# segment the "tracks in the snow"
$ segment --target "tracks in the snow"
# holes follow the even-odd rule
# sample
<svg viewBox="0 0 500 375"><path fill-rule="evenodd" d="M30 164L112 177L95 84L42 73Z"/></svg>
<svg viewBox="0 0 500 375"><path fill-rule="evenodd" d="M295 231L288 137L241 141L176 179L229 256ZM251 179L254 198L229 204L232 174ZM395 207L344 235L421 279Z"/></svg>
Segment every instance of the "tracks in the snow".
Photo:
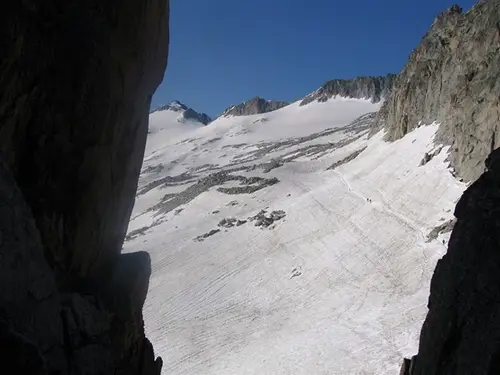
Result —
<svg viewBox="0 0 500 375"><path fill-rule="evenodd" d="M405 216L398 212L393 210L385 200L381 192L377 190L377 193L380 197L380 204L377 204L377 201L371 203L380 208L413 230L417 231L420 235L423 242L427 241L426 240L426 236L422 229L420 228L409 219ZM334 174L335 172L350 192L357 196L364 201L368 198L364 196L353 188L351 185L339 171L334 170Z"/></svg>

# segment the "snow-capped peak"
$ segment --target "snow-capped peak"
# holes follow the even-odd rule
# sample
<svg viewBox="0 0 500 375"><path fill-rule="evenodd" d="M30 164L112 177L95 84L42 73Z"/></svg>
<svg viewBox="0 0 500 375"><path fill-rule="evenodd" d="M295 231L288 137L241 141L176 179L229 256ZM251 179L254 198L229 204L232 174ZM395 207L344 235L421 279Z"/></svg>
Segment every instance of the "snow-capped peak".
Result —
<svg viewBox="0 0 500 375"><path fill-rule="evenodd" d="M178 100L174 100L169 104L169 108L172 109L186 110L189 108Z"/></svg>
<svg viewBox="0 0 500 375"><path fill-rule="evenodd" d="M181 113L178 119L179 122L183 122L187 120L191 120L200 123L204 125L208 125L212 120L206 113L199 112L189 107L183 103L177 100L174 100L169 103L165 105L159 107L151 112L152 113L163 111L169 111Z"/></svg>
<svg viewBox="0 0 500 375"><path fill-rule="evenodd" d="M163 105L152 111L152 113L159 111L169 110L179 112L184 111L189 109L190 108L178 100L174 100L169 103L164 105Z"/></svg>

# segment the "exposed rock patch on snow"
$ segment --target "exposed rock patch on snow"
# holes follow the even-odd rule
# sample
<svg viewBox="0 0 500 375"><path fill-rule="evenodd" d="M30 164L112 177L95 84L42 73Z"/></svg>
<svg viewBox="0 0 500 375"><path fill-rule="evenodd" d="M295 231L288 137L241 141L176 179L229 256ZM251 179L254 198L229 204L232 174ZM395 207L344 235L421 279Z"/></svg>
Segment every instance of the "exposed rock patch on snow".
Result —
<svg viewBox="0 0 500 375"><path fill-rule="evenodd" d="M220 232L220 229L214 229L204 234L199 236L194 239L195 241L202 242L209 237L210 237Z"/></svg>
<svg viewBox="0 0 500 375"><path fill-rule="evenodd" d="M451 219L444 222L444 223L437 226L432 229L427 236L429 242L436 239L441 234L450 233L453 229L456 222L456 220L455 219ZM444 241L443 244L445 243Z"/></svg>
<svg viewBox="0 0 500 375"><path fill-rule="evenodd" d="M248 219L252 222L254 222L254 226L264 228L269 228L274 229L273 224L277 221L281 220L286 216L285 212L281 210L277 211L273 211L268 215L266 215L267 210L261 210L258 214Z"/></svg>
<svg viewBox="0 0 500 375"><path fill-rule="evenodd" d="M346 157L336 162L329 167L328 170L334 170L338 167L347 163L353 160L361 154L366 148L367 147L364 147L360 149L355 151Z"/></svg>

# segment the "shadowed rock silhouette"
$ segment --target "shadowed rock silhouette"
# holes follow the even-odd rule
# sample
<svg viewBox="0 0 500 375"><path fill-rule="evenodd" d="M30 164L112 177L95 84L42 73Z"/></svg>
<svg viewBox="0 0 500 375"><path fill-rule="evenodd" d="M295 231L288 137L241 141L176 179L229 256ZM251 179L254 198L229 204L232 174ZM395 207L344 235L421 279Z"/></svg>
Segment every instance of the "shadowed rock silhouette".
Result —
<svg viewBox="0 0 500 375"><path fill-rule="evenodd" d="M160 374L161 359L155 360L152 347L144 334L142 314L151 268L148 253L120 255L132 208L145 146L151 97L163 76L167 60L169 37L169 0L53 1L28 0L14 3L0 12L2 47L0 62L0 261L0 341L2 345L0 356L4 363L21 363L15 373L35 374Z"/></svg>
<svg viewBox="0 0 500 375"><path fill-rule="evenodd" d="M456 207L455 214L457 220L450 239L447 254L438 262L431 283L431 293L428 304L429 311L421 332L419 353L412 361L412 370L408 375L455 375L459 374L476 375L491 375L500 373L500 183L500 148L491 153L485 163L488 170L466 190Z"/></svg>

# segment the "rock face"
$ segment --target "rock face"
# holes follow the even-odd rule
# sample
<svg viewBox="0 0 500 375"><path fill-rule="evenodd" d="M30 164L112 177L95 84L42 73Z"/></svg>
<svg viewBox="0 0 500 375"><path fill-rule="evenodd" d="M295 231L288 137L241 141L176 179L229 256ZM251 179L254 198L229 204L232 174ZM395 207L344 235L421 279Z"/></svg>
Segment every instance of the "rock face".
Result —
<svg viewBox="0 0 500 375"><path fill-rule="evenodd" d="M479 1L469 12L464 14L459 6L454 6L438 16L418 47L412 53L407 64L396 80L393 91L381 112L379 123L386 126L388 140L394 140L403 136L421 123L428 124L436 121L441 123L437 141L452 145L450 160L457 173L467 181L475 180L482 173L482 162L486 157L500 142L500 72L498 68L500 61L500 0L495 0Z"/></svg>
<svg viewBox="0 0 500 375"><path fill-rule="evenodd" d="M359 77L352 79L338 79L327 81L324 85L314 92L305 97L299 105L303 106L315 101L324 102L333 97L338 96L350 98L362 98L371 99L374 103L379 102L388 96L392 88L396 76L393 74L389 74L386 76L381 76L375 77L371 76L363 77Z"/></svg>
<svg viewBox="0 0 500 375"><path fill-rule="evenodd" d="M266 113L271 112L286 106L290 104L283 101L270 100L266 100L262 98L258 97L254 97L254 98L238 105L233 106L225 110L222 116L243 116Z"/></svg>
<svg viewBox="0 0 500 375"><path fill-rule="evenodd" d="M144 253L120 255L134 200L146 139L151 96L162 79L167 59L169 32L169 2L165 0L129 0L104 2L64 0L50 1L28 0L7 9L0 16L3 38L0 77L0 259L0 338L10 349L0 354L5 364L20 358L17 374L160 374L161 359L155 360L152 346L144 335L142 312L151 270L149 256Z"/></svg>
<svg viewBox="0 0 500 375"><path fill-rule="evenodd" d="M455 213L457 220L449 243L448 252L438 263L431 282L431 293L428 304L429 311L421 332L418 356L414 360L412 375L449 375L454 374L491 375L500 373L500 271L500 252L498 246L500 239L500 149L496 149L488 158L486 164L488 170L468 188L456 206Z"/></svg>
<svg viewBox="0 0 500 375"><path fill-rule="evenodd" d="M200 113L182 103L178 101L173 101L166 105L162 106L151 112L152 113L160 111L168 110L181 113L184 119L188 120L191 119L201 123L207 126L213 120L205 113Z"/></svg>

